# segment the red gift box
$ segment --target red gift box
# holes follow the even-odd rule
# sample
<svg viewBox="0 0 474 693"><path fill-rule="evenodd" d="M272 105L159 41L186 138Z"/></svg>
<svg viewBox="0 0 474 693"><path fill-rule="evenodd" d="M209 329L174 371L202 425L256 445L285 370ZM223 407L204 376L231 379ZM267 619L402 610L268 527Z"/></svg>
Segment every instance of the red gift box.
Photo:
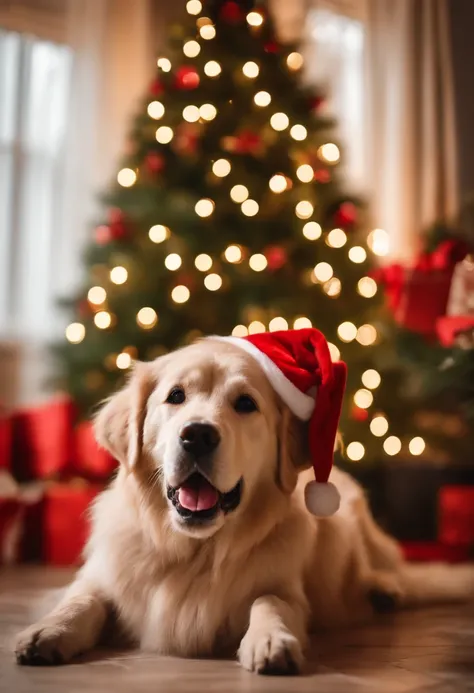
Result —
<svg viewBox="0 0 474 693"><path fill-rule="evenodd" d="M117 461L105 450L99 447L96 441L92 424L89 420L79 423L75 430L75 465L77 473L89 477L101 479L106 479L113 473L117 466Z"/></svg>
<svg viewBox="0 0 474 693"><path fill-rule="evenodd" d="M444 316L437 321L437 331L440 343L446 347L452 347L455 343L457 337L463 333L474 330L474 316L454 315Z"/></svg>
<svg viewBox="0 0 474 693"><path fill-rule="evenodd" d="M438 532L440 542L448 546L457 547L465 547L474 546L474 486L446 486L440 489L438 502L439 512Z"/></svg>
<svg viewBox="0 0 474 693"><path fill-rule="evenodd" d="M406 270L403 289L399 303L394 313L395 320L405 328L427 336L434 336L436 332L436 326L438 318L445 314L450 289L453 270L450 268L445 270L425 271L417 269Z"/></svg>
<svg viewBox="0 0 474 693"><path fill-rule="evenodd" d="M440 543L434 542L402 542L401 547L405 560L412 562L432 562L455 563L464 562L470 560L470 555L469 550L465 547L446 546Z"/></svg>

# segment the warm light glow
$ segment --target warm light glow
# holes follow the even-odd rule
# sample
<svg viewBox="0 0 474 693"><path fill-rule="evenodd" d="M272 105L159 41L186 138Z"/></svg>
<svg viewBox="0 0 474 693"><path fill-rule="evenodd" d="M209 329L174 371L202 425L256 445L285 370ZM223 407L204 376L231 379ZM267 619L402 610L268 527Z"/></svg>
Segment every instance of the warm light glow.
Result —
<svg viewBox="0 0 474 693"><path fill-rule="evenodd" d="M207 289L211 291L216 291L221 288L222 284L222 277L215 273L213 273L206 276L204 280L204 284Z"/></svg>
<svg viewBox="0 0 474 693"><path fill-rule="evenodd" d="M301 69L303 65L304 61L303 57L300 53L296 52L293 52L288 55L287 60L286 60L288 68L294 71Z"/></svg>
<svg viewBox="0 0 474 693"><path fill-rule="evenodd" d="M303 141L307 136L307 130L304 126L300 124L295 124L297 125L292 126L290 130L290 135L294 140L299 141Z"/></svg>
<svg viewBox="0 0 474 693"><path fill-rule="evenodd" d="M244 215L249 217L254 216L258 213L259 209L259 205L256 201L251 199L248 199L243 202L241 206L241 210Z"/></svg>
<svg viewBox="0 0 474 693"><path fill-rule="evenodd" d="M288 330L288 322L282 317L275 317L270 321L269 326L269 331L272 332L279 331Z"/></svg>
<svg viewBox="0 0 474 693"><path fill-rule="evenodd" d="M373 394L369 390L365 389L359 389L354 395L354 402L359 408L363 409L367 409L372 405L373 401Z"/></svg>
<svg viewBox="0 0 474 693"><path fill-rule="evenodd" d="M181 267L182 263L182 259L180 255L176 253L172 253L167 255L164 261L165 267L171 271L175 271Z"/></svg>
<svg viewBox="0 0 474 693"><path fill-rule="evenodd" d="M195 207L195 211L197 215L204 218L209 216L213 213L215 205L213 201L207 198L203 198L196 203Z"/></svg>
<svg viewBox="0 0 474 693"><path fill-rule="evenodd" d="M369 369L364 371L361 377L361 381L366 388L372 389L376 389L380 385L381 381L381 377L379 373L374 369Z"/></svg>
<svg viewBox="0 0 474 693"><path fill-rule="evenodd" d="M213 262L211 257L207 254L199 254L195 259L194 264L198 270L204 272L209 270L212 266Z"/></svg>
<svg viewBox="0 0 474 693"><path fill-rule="evenodd" d="M221 73L222 69L220 65L217 61L212 60L205 63L204 68L204 73L209 77L215 77L219 75Z"/></svg>
<svg viewBox="0 0 474 693"><path fill-rule="evenodd" d="M248 61L243 65L242 70L243 73L247 78L252 79L256 78L259 74L259 67L257 63L252 61Z"/></svg>
<svg viewBox="0 0 474 693"><path fill-rule="evenodd" d="M285 176L281 174L276 174L269 180L269 186L273 193L280 193L286 190L288 185L287 180Z"/></svg>
<svg viewBox="0 0 474 693"><path fill-rule="evenodd" d="M210 40L214 38L216 34L216 31L214 26L210 24L206 24L200 27L199 32L201 36L204 40Z"/></svg>
<svg viewBox="0 0 474 693"><path fill-rule="evenodd" d="M388 455L393 456L400 452L402 446L401 441L398 437L394 436L390 436L383 442L383 449Z"/></svg>
<svg viewBox="0 0 474 693"><path fill-rule="evenodd" d="M312 181L314 177L314 171L312 167L308 164L302 164L297 168L296 173L298 179L302 182L307 183Z"/></svg>
<svg viewBox="0 0 474 693"><path fill-rule="evenodd" d="M237 203L241 203L247 199L249 195L249 190L243 185L234 185L230 191L230 196L233 201Z"/></svg>
<svg viewBox="0 0 474 693"><path fill-rule="evenodd" d="M165 241L170 236L170 232L169 228L163 225L155 225L150 228L148 233L150 240L154 243L158 244Z"/></svg>
<svg viewBox="0 0 474 693"><path fill-rule="evenodd" d="M158 321L158 317L156 312L153 308L149 307L142 307L138 312L136 318L137 322L139 326L145 329L150 329L155 326Z"/></svg>
<svg viewBox="0 0 474 693"><path fill-rule="evenodd" d="M129 168L123 168L118 172L117 176L117 180L120 185L124 187L129 187L133 186L136 181L137 177L135 171Z"/></svg>
<svg viewBox="0 0 474 693"><path fill-rule="evenodd" d="M162 103L158 101L152 101L148 106L147 111L149 116L154 119L157 120L161 119L165 112L165 109Z"/></svg>
<svg viewBox="0 0 474 693"><path fill-rule="evenodd" d="M233 328L232 332L232 336L237 337L244 337L248 335L248 330L246 326L244 325L237 325Z"/></svg>
<svg viewBox="0 0 474 693"><path fill-rule="evenodd" d="M332 362L337 362L339 361L341 356L340 351L337 346L332 343L328 342L328 346Z"/></svg>
<svg viewBox="0 0 474 693"><path fill-rule="evenodd" d="M250 26L257 27L262 25L263 21L263 17L259 12L253 11L248 13L246 18L247 22Z"/></svg>
<svg viewBox="0 0 474 693"><path fill-rule="evenodd" d="M338 278L334 277L329 280L329 281L325 283L323 288L325 292L328 296L333 298L339 296L342 288L341 282Z"/></svg>
<svg viewBox="0 0 474 693"><path fill-rule="evenodd" d="M295 319L293 324L293 328L296 329L300 329L311 328L312 324L310 319L304 316L302 316Z"/></svg>
<svg viewBox="0 0 474 693"><path fill-rule="evenodd" d="M194 105L187 105L183 110L182 114L184 119L188 122L197 122L200 117L200 111L198 107Z"/></svg>
<svg viewBox="0 0 474 693"><path fill-rule="evenodd" d="M242 252L241 248L237 245L231 245L226 248L224 255L226 260L230 263L239 263L242 259Z"/></svg>
<svg viewBox="0 0 474 693"><path fill-rule="evenodd" d="M185 43L183 47L183 52L187 57L192 58L196 57L200 53L201 47L198 42L194 40L190 40Z"/></svg>
<svg viewBox="0 0 474 693"><path fill-rule="evenodd" d="M128 272L126 268L122 266L116 266L110 270L110 279L114 284L119 285L123 284L127 281L128 277Z"/></svg>
<svg viewBox="0 0 474 693"><path fill-rule="evenodd" d="M347 321L338 326L337 332L339 337L341 341L349 343L354 340L357 334L357 327L351 322Z"/></svg>
<svg viewBox="0 0 474 693"><path fill-rule="evenodd" d="M174 134L172 128L168 126L162 126L157 129L155 137L158 142L162 144L166 144L170 142L173 138Z"/></svg>
<svg viewBox="0 0 474 693"><path fill-rule="evenodd" d="M309 240L316 240L322 235L322 230L321 226L316 222L312 221L307 223L303 226L302 232L305 237Z"/></svg>
<svg viewBox="0 0 474 693"><path fill-rule="evenodd" d="M231 169L231 165L229 161L225 159L219 159L215 161L212 167L212 172L218 177L225 177L230 173Z"/></svg>
<svg viewBox="0 0 474 693"><path fill-rule="evenodd" d="M252 321L249 326L248 328L248 332L250 335L255 334L262 333L266 331L265 325L262 322L258 321Z"/></svg>
<svg viewBox="0 0 474 693"><path fill-rule="evenodd" d="M270 124L273 129L277 131L282 131L286 129L289 125L289 119L286 114L281 112L277 112L271 116L270 120Z"/></svg>
<svg viewBox="0 0 474 693"><path fill-rule="evenodd" d="M334 143L328 143L323 145L319 148L317 153L320 159L328 163L333 164L337 163L340 158L340 153L339 148Z"/></svg>
<svg viewBox="0 0 474 693"><path fill-rule="evenodd" d="M362 443L354 441L348 444L346 451L347 456L350 460L354 461L358 461L363 458L365 453L365 449Z"/></svg>
<svg viewBox="0 0 474 693"><path fill-rule="evenodd" d="M258 253L253 255L249 259L249 265L251 269L257 272L264 271L268 264L267 258L262 254Z"/></svg>
<svg viewBox="0 0 474 693"><path fill-rule="evenodd" d="M387 433L389 426L387 419L381 415L376 415L370 423L370 430L373 435L377 437L382 437Z"/></svg>
<svg viewBox="0 0 474 693"><path fill-rule="evenodd" d="M314 213L314 208L311 202L305 200L298 202L295 208L295 212L297 217L301 219L308 219Z"/></svg>
<svg viewBox="0 0 474 693"><path fill-rule="evenodd" d="M124 370L128 369L130 367L132 360L130 354L126 353L122 353L117 356L116 361L117 368Z"/></svg>
<svg viewBox="0 0 474 693"><path fill-rule="evenodd" d="M390 247L390 240L388 234L385 230L381 229L373 229L368 236L367 240L367 244L374 254L378 256L385 256L389 253Z"/></svg>
<svg viewBox="0 0 474 693"><path fill-rule="evenodd" d="M159 57L157 61L157 66L164 72L170 72L172 67L170 60L166 58L163 57Z"/></svg>
<svg viewBox="0 0 474 693"><path fill-rule="evenodd" d="M336 248L340 248L344 246L347 241L347 235L343 230L339 228L335 228L330 231L327 237L327 244L331 247Z"/></svg>
<svg viewBox="0 0 474 693"><path fill-rule="evenodd" d="M200 13L202 10L202 3L198 0L189 0L186 5L186 9L188 13L192 15L196 15Z"/></svg>
<svg viewBox="0 0 474 693"><path fill-rule="evenodd" d="M259 91L261 92L256 93L254 97L254 101L256 105L260 107L264 107L268 106L271 102L271 96L268 92L264 91Z"/></svg>
<svg viewBox="0 0 474 693"><path fill-rule="evenodd" d="M66 338L69 342L73 344L77 344L83 341L86 331L84 325L81 323L75 322L70 324L66 327L65 334Z"/></svg>
<svg viewBox="0 0 474 693"><path fill-rule="evenodd" d="M172 290L171 295L172 300L176 303L182 304L188 301L190 296L190 291L186 286L182 285L178 285Z"/></svg>
<svg viewBox="0 0 474 693"><path fill-rule="evenodd" d="M215 118L217 114L217 110L215 106L211 104L204 104L199 108L201 118L207 121L211 121Z"/></svg>
<svg viewBox="0 0 474 693"><path fill-rule="evenodd" d="M423 438L418 436L413 438L409 443L409 450L412 455L421 455L424 451L426 446L425 442Z"/></svg>
<svg viewBox="0 0 474 693"><path fill-rule="evenodd" d="M107 298L107 294L104 288L99 286L95 286L88 290L88 298L89 302L95 305L99 305L105 302L106 298Z"/></svg>
<svg viewBox="0 0 474 693"><path fill-rule="evenodd" d="M357 285L357 289L360 295L366 298L372 298L376 294L377 290L377 284L373 278L366 276L359 280Z"/></svg>
<svg viewBox="0 0 474 693"><path fill-rule="evenodd" d="M106 311L100 311L94 315L94 322L96 326L100 329L107 329L111 325L112 319L110 314Z"/></svg>
<svg viewBox="0 0 474 693"><path fill-rule="evenodd" d="M325 262L319 262L314 268L314 274L316 278L319 282L325 282L329 280L333 275L333 268L329 263Z"/></svg>
<svg viewBox="0 0 474 693"><path fill-rule="evenodd" d="M353 262L358 264L362 263L366 260L367 254L364 248L360 246L355 246L350 248L348 253L349 259Z"/></svg>
<svg viewBox="0 0 474 693"><path fill-rule="evenodd" d="M362 345L367 346L372 344L376 341L377 337L377 332L374 326L369 324L365 324L358 328L356 338L358 342Z"/></svg>

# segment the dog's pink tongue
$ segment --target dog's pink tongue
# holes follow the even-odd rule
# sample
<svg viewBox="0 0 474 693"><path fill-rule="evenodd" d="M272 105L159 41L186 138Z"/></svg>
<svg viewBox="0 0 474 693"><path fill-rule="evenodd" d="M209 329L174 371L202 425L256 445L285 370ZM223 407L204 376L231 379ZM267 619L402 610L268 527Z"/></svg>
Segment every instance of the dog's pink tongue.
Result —
<svg viewBox="0 0 474 693"><path fill-rule="evenodd" d="M179 488L179 502L181 506L193 512L207 510L215 506L218 501L218 494L215 488L202 477L197 480L193 479L190 483L186 483Z"/></svg>

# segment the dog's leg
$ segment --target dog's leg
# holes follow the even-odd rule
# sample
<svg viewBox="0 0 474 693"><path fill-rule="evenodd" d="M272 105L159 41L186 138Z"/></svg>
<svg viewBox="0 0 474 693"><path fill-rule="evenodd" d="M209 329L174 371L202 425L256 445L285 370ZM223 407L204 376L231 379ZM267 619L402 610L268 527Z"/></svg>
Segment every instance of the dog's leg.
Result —
<svg viewBox="0 0 474 693"><path fill-rule="evenodd" d="M436 604L474 601L474 567L470 565L456 565L438 564L424 565L403 563L400 569L399 577L402 588L402 606L413 607Z"/></svg>
<svg viewBox="0 0 474 693"><path fill-rule="evenodd" d="M262 674L294 675L299 672L303 659L302 649L305 638L305 618L304 609L297 603L292 604L272 595L259 597L251 607L249 627L241 642L238 654L240 663L245 669Z"/></svg>
<svg viewBox="0 0 474 693"><path fill-rule="evenodd" d="M61 664L71 660L74 656L92 648L100 638L106 620L107 610L105 601L90 585L80 580L73 583L62 600L52 612L37 623L24 631L17 637L15 648L15 654L18 663L24 665L52 665Z"/></svg>

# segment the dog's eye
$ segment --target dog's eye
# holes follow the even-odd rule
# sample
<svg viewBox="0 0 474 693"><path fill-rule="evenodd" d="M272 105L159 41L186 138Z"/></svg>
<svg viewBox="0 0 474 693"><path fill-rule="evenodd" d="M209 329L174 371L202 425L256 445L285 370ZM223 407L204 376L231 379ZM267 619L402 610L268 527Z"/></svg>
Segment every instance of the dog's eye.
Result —
<svg viewBox="0 0 474 693"><path fill-rule="evenodd" d="M167 398L166 402L174 405L178 405L184 402L186 398L183 389L179 388L173 388L169 394Z"/></svg>
<svg viewBox="0 0 474 693"><path fill-rule="evenodd" d="M244 414L251 413L258 410L258 408L254 400L248 395L242 395L237 398L234 404L234 408L236 412Z"/></svg>

